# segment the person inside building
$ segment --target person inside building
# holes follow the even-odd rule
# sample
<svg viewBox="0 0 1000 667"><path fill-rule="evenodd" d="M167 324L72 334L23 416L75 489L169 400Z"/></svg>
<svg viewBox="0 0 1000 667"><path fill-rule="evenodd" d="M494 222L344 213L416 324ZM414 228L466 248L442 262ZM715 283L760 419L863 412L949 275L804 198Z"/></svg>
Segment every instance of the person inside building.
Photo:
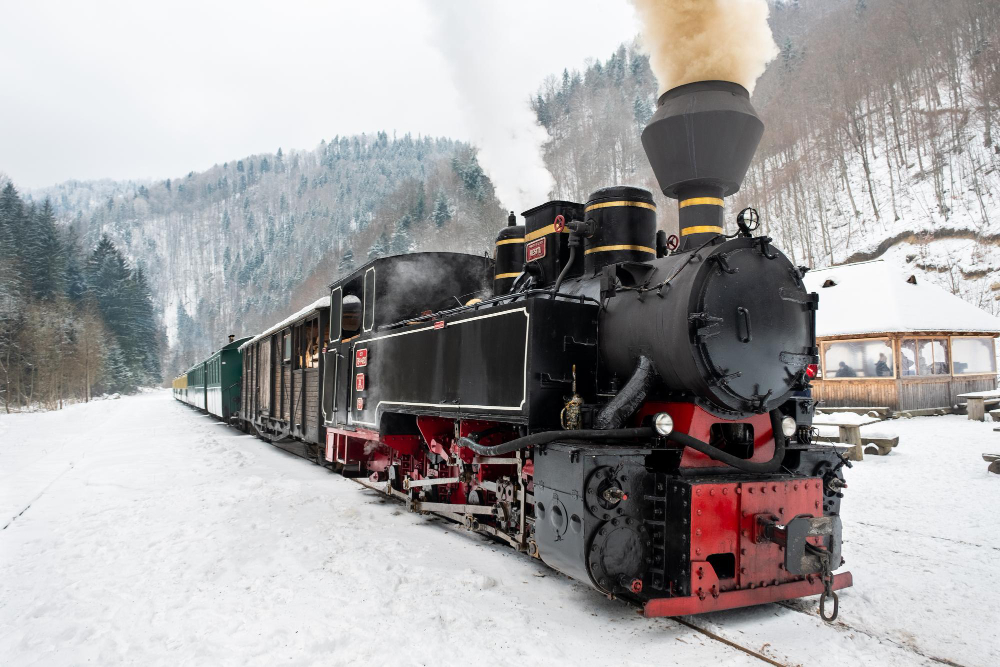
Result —
<svg viewBox="0 0 1000 667"><path fill-rule="evenodd" d="M892 370L888 362L886 354L880 352L879 358L875 366L875 372L877 377L892 377Z"/></svg>
<svg viewBox="0 0 1000 667"><path fill-rule="evenodd" d="M841 361L835 375L837 377L858 377L854 369L849 366L843 361Z"/></svg>

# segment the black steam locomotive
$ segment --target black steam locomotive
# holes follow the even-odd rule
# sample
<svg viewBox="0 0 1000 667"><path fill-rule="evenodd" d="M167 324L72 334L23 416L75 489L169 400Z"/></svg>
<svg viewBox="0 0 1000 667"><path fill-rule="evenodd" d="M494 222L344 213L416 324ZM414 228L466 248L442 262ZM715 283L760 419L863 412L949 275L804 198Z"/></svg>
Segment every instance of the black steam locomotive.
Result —
<svg viewBox="0 0 1000 667"><path fill-rule="evenodd" d="M844 463L833 448L811 443L809 381L817 359L814 327L818 296L806 292L799 269L764 236L755 236L756 216L750 209L738 216L736 233L724 232L723 198L738 191L763 130L745 89L733 83L713 81L683 85L664 94L641 139L663 192L679 201L680 237L656 232L656 209L650 192L634 187L604 187L584 204L553 200L511 219L497 237L495 259L453 253L422 253L378 259L334 283L328 297L242 344L237 424L271 440L305 442L312 457L420 511L440 514L500 540L609 595L641 605L648 616L688 614L819 594L836 608L835 590L851 585L851 573L832 574L842 564L839 513Z"/></svg>

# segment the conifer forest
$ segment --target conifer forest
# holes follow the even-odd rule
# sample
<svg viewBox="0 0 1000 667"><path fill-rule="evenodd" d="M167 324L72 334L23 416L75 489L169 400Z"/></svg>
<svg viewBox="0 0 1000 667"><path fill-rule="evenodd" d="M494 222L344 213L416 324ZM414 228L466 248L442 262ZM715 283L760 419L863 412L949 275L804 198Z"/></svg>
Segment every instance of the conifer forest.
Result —
<svg viewBox="0 0 1000 667"><path fill-rule="evenodd" d="M111 240L103 235L94 246L84 246L74 226L58 226L50 201L26 204L10 181L0 191L0 400L6 412L27 407L58 408L67 400L88 400L97 393L132 393L137 387L156 385L162 381L160 350L163 340L147 278L141 267L131 265Z"/></svg>

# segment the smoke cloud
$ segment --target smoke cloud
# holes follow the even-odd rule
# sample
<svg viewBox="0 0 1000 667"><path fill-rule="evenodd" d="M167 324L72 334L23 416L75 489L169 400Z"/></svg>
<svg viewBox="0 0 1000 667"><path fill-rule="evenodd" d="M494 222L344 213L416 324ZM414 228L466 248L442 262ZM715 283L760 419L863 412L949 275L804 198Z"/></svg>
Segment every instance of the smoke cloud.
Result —
<svg viewBox="0 0 1000 667"><path fill-rule="evenodd" d="M545 129L539 125L529 103L528 88L516 73L529 69L523 61L531 56L531 49L513 36L509 39L496 39L498 26L514 25L502 2L452 2L428 2L429 13L435 18L436 44L447 61L472 141L479 147L479 162L493 182L498 197L506 208L519 212L546 201L555 182L542 160L542 146L549 138Z"/></svg>
<svg viewBox="0 0 1000 667"><path fill-rule="evenodd" d="M757 79L764 71L766 66L778 53L767 19L769 10L766 0L632 0L641 23L642 47L650 57L651 67L660 85L660 94L679 85L703 80L723 80L738 83L752 93Z"/></svg>

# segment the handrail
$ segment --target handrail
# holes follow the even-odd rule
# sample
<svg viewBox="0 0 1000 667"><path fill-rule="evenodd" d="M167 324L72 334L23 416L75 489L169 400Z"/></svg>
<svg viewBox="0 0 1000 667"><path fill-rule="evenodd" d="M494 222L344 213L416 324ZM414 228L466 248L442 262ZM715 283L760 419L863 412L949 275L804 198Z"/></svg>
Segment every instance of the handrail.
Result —
<svg viewBox="0 0 1000 667"><path fill-rule="evenodd" d="M553 298L558 297L583 303L589 302L599 306L600 302L596 299L587 296L562 292L554 292L550 289L534 289L521 292L494 297L471 304L408 318L378 327L380 331L401 327L411 323L428 321L466 312L474 312L482 307L502 303L507 299L511 303L532 296L547 296Z"/></svg>

